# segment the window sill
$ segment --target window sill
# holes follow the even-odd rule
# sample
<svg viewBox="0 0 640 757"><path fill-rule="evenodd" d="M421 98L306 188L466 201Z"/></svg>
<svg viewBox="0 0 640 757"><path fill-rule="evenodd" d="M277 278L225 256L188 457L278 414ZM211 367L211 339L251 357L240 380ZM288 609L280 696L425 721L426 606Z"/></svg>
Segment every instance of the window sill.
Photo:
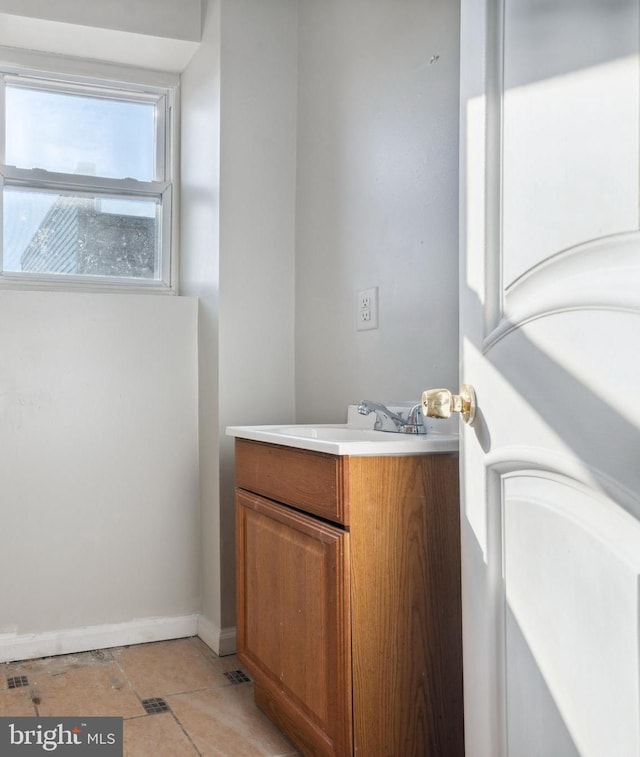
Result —
<svg viewBox="0 0 640 757"><path fill-rule="evenodd" d="M41 276L27 277L17 274L4 273L0 275L0 290L47 291L55 291L103 293L159 295L177 295L176 288L157 281L143 281L120 279L112 281L97 280L93 277L74 276L71 280L67 277L53 276Z"/></svg>

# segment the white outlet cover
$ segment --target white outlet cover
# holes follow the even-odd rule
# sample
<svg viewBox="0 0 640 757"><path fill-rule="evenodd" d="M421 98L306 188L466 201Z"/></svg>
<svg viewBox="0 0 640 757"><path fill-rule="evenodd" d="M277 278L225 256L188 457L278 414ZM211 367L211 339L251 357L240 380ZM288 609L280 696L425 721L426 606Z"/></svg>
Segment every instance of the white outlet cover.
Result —
<svg viewBox="0 0 640 757"><path fill-rule="evenodd" d="M378 286L357 291L356 306L356 329L360 331L365 330L378 329Z"/></svg>

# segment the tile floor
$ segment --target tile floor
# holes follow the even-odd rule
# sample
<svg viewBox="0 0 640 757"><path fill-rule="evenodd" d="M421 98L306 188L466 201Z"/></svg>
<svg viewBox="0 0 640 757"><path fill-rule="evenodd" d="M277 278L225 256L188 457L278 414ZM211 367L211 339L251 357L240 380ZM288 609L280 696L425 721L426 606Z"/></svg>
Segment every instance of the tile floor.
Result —
<svg viewBox="0 0 640 757"><path fill-rule="evenodd" d="M196 637L17 662L0 664L0 716L120 716L124 718L124 757L187 757L196 755L222 757L269 757L299 754L289 741L254 705L252 682L243 680L246 676L235 656L218 657Z"/></svg>

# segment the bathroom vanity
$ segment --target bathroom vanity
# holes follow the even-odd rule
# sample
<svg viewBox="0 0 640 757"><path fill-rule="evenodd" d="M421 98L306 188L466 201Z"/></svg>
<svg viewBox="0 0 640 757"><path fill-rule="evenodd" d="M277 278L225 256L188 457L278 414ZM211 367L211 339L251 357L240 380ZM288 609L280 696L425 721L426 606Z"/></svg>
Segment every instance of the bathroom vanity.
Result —
<svg viewBox="0 0 640 757"><path fill-rule="evenodd" d="M371 432L380 446L344 436L339 444L324 444L330 434L285 435L256 433L254 427L228 429L236 439L237 584L238 598L237 637L239 659L254 679L256 703L305 755L459 757L463 755L461 615L460 600L458 462L456 440L417 443L405 450L390 434Z"/></svg>

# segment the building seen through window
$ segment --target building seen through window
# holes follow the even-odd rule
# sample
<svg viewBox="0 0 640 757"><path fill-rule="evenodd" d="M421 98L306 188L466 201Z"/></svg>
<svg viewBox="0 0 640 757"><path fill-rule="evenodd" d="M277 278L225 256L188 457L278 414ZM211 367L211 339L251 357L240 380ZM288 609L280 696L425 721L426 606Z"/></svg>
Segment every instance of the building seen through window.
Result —
<svg viewBox="0 0 640 757"><path fill-rule="evenodd" d="M33 273L108 276L150 279L154 278L157 262L156 218L148 216L105 211L102 206L110 202L96 198L59 196L55 201L37 228L19 258L19 271Z"/></svg>

